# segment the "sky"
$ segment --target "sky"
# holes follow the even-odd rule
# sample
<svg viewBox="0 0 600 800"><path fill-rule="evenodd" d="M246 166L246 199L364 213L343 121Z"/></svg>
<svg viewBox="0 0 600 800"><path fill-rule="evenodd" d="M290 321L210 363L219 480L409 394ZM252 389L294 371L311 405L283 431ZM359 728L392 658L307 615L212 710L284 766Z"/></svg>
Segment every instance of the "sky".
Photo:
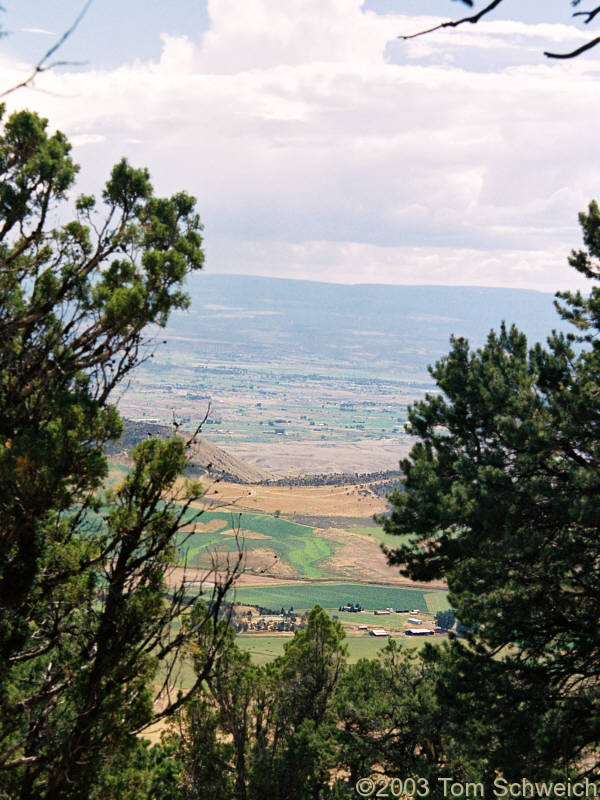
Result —
<svg viewBox="0 0 600 800"><path fill-rule="evenodd" d="M474 285L554 290L586 286L567 264L568 253L582 244L577 213L600 194L600 160L596 157L600 118L600 47L575 60L549 61L542 50L571 50L599 32L572 18L569 0L507 0L484 21L406 41L397 38L469 12L458 0L165 0L94 0L83 20L55 57L70 63L37 76L33 89L22 89L6 98L8 109L34 108L71 139L75 160L82 165L76 191L99 193L113 163L125 156L136 166L148 166L158 195L185 189L196 196L205 229L206 271L351 283ZM1 22L8 35L0 40L0 89L16 84L77 17L84 0L5 0Z"/></svg>

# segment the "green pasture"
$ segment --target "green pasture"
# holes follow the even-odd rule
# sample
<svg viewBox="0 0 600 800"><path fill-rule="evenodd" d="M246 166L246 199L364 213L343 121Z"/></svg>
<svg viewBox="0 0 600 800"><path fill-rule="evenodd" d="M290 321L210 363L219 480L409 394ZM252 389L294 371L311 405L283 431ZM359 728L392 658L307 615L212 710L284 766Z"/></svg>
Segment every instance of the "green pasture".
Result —
<svg viewBox="0 0 600 800"><path fill-rule="evenodd" d="M439 590L437 591L429 592L424 595L428 610L434 614L438 611L443 611L449 609L451 607L448 601L448 592L443 590Z"/></svg>
<svg viewBox="0 0 600 800"><path fill-rule="evenodd" d="M268 515L245 512L240 513L204 511L197 522L204 524L216 520L221 523L216 531L206 532L197 532L190 535L183 534L180 539L180 549L190 565L202 565L212 551L235 551L237 547L235 531L239 529L258 533L265 537L259 539L245 538L243 542L244 549L248 551L261 548L269 548L282 560L290 563L302 577L326 577L327 573L320 567L321 563L332 557L336 543L313 536L313 531L311 527ZM191 511L189 517L193 516Z"/></svg>
<svg viewBox="0 0 600 800"><path fill-rule="evenodd" d="M383 528L377 525L371 526L362 526L349 528L349 532L356 533L370 536L387 547L396 548L404 544L408 544L413 535L409 534L399 536L387 534L383 531Z"/></svg>
<svg viewBox="0 0 600 800"><path fill-rule="evenodd" d="M241 634L236 637L236 644L243 650L249 652L253 661L258 664L262 665L283 654L285 643L291 641L291 637L286 637L279 635L268 636L247 634ZM372 659L377 657L378 652L386 645L388 638L380 639L367 635L347 637L344 641L348 648L348 663L354 663L362 658ZM393 637L395 641L403 646L414 648L419 648L424 645L426 636L422 639L413 639L402 637ZM427 639L430 643L432 639Z"/></svg>
<svg viewBox="0 0 600 800"><path fill-rule="evenodd" d="M285 642L290 642L292 637L279 635L268 636L258 635L245 635L241 634L236 636L236 643L241 650L249 652L253 662L262 665L273 660L278 656L283 655Z"/></svg>
<svg viewBox="0 0 600 800"><path fill-rule="evenodd" d="M338 614L337 608L342 605L359 603L362 607L371 610L390 607L404 609L418 609L425 612L428 607L422 590L392 587L373 584L341 583L292 583L266 587L241 587L236 590L235 596L236 602L251 605L258 605L269 608L278 609L282 607L307 610L318 604L333 614ZM360 614L350 615L359 618ZM380 616L378 620L387 619Z"/></svg>
<svg viewBox="0 0 600 800"><path fill-rule="evenodd" d="M367 635L362 636L348 637L344 640L348 645L348 661L352 664L362 658L372 659L376 657L379 651L387 645L388 638L377 638ZM417 648L421 648L427 640L431 643L434 637L413 638L401 636L399 637L392 637L396 643L404 647Z"/></svg>
<svg viewBox="0 0 600 800"><path fill-rule="evenodd" d="M272 635L237 634L235 641L240 649L249 653L254 663L263 665L283 654L285 642L291 642L292 636ZM377 657L378 652L386 646L388 639L371 637L366 635L347 637L344 641L348 649L348 663L354 663L362 658L372 659ZM175 682L181 688L188 689L194 684L195 674L191 661L187 660L180 665ZM396 642L404 647L417 648L423 647L426 642L432 644L432 638L426 637L421 638L393 637ZM157 686L161 685L164 678L164 671L160 671L155 682Z"/></svg>
<svg viewBox="0 0 600 800"><path fill-rule="evenodd" d="M342 612L332 609L327 609L328 613L333 616L335 615L341 622L348 623L354 625L365 625L377 627L382 627L388 630L398 628L402 628L403 624L410 615L405 613L401 614L393 613L389 615L376 615L372 613L359 612L361 613ZM421 617L428 622L429 618Z"/></svg>

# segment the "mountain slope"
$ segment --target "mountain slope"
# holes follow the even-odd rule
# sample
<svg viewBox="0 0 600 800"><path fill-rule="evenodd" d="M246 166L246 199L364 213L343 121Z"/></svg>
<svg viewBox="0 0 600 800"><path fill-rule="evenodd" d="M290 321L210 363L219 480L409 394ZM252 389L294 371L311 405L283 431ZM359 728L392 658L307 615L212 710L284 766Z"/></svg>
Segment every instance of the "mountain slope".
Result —
<svg viewBox="0 0 600 800"><path fill-rule="evenodd" d="M272 478L271 474L232 455L223 449L209 442L199 436L190 448L190 472L202 475L210 473L211 477L217 477L230 481L240 483L255 483ZM130 420L126 419L124 432L119 443L107 446L106 451L111 460L117 462L128 462L131 449L138 443L150 437L170 438L174 435L173 427L169 426ZM184 432L177 434L187 439L191 435Z"/></svg>
<svg viewBox="0 0 600 800"><path fill-rule="evenodd" d="M553 308L553 294L527 290L480 287L430 286L346 285L239 275L198 274L190 277L189 288L192 300L190 311L173 313L166 331L166 339L177 338L177 348L201 354L208 358L226 358L236 361L259 360L284 361L292 354L296 362L312 363L316 361L353 369L372 365L424 375L427 366L448 351L450 334L466 337L476 346L483 344L490 329L498 327L502 320L516 324L533 341L545 339L552 329L563 324Z"/></svg>

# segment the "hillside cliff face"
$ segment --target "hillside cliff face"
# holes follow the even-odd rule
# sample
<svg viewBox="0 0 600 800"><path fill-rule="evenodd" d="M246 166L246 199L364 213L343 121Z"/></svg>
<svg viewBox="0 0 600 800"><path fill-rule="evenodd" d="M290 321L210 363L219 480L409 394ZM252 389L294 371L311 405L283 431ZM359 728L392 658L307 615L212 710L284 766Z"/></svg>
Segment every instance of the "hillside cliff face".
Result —
<svg viewBox="0 0 600 800"><path fill-rule="evenodd" d="M192 443L189 450L190 456L189 474L200 475L208 474L212 477L239 483L256 483L273 478L272 474L239 459L217 446L198 436L196 441ZM113 462L128 463L130 451L137 443L150 437L169 438L175 435L188 439L192 434L184 432L175 432L172 426L130 420L126 419L124 432L119 442L108 445L105 449L108 456Z"/></svg>

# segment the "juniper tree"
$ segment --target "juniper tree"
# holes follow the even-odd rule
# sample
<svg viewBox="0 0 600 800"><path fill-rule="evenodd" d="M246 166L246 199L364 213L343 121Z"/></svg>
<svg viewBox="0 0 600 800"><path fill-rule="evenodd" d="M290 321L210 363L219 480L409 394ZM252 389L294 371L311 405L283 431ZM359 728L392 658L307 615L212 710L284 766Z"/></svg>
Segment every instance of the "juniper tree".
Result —
<svg viewBox="0 0 600 800"><path fill-rule="evenodd" d="M336 767L335 717L333 706L334 695L345 666L346 648L343 643L344 633L340 623L330 619L322 608L315 606L309 614L306 627L286 642L283 655L263 666L252 664L249 655L236 646L232 629L223 622L214 624L214 630L223 632L225 643L215 667L194 699L181 711L179 728L176 732L182 766L183 797L196 796L199 787L210 790L215 797L231 797L237 800L257 800L266 796L282 800L292 797L305 800L326 796L331 778L330 770ZM196 639L195 648L198 669L206 663L206 639L211 637L212 631L208 625Z"/></svg>
<svg viewBox="0 0 600 800"><path fill-rule="evenodd" d="M115 389L149 353L145 331L150 323L165 325L171 311L188 305L182 285L186 275L203 267L201 226L193 198L183 191L165 199L154 195L148 172L121 161L113 168L99 204L91 195L75 199L73 219L57 227L49 224L58 212L65 218L77 170L65 135L47 133L47 121L26 110L7 118L0 136L0 651L0 790L15 798L87 797L105 754L125 751L135 743L135 733L154 718L151 687L162 664L166 684L181 644L217 614L231 574L216 588L212 605L197 613L195 626L180 625L186 610L185 586L170 584L170 602L165 601L166 575L176 555L179 529L193 521L190 503L202 493L198 483L176 481L187 461L184 440L148 441L135 448L133 468L122 484L107 494L102 489L108 470L103 445L118 438L123 424L111 400ZM198 681L205 677L219 642L212 640ZM165 700L161 714L166 715L185 700L183 696Z"/></svg>

